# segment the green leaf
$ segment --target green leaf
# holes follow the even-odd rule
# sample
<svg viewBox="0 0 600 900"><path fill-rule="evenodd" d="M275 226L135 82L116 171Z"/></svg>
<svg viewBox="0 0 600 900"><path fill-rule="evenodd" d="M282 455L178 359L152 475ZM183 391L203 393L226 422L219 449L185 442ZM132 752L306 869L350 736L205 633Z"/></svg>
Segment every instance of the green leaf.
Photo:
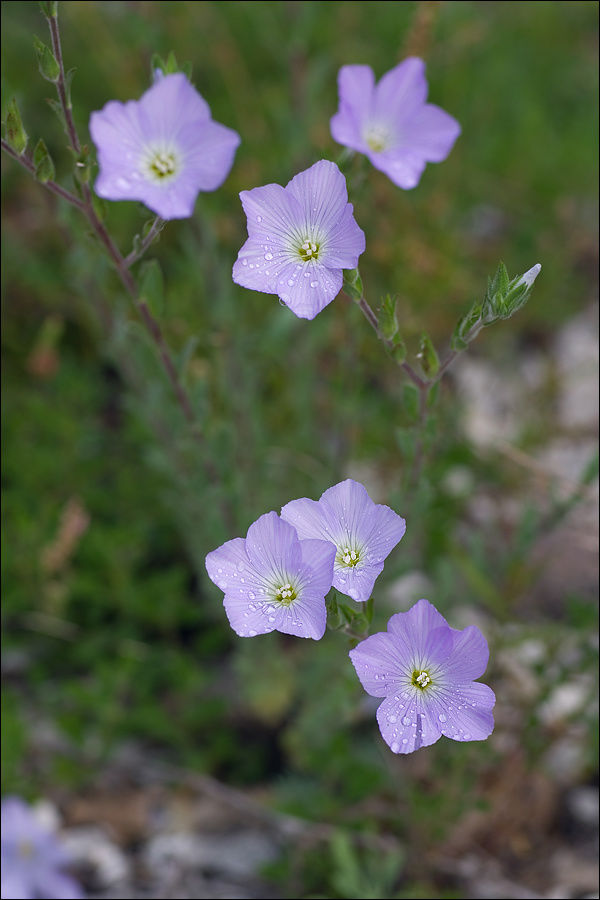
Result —
<svg viewBox="0 0 600 900"><path fill-rule="evenodd" d="M13 97L8 105L5 124L5 129L6 139L9 145L18 155L22 155L27 147L28 137L23 126L16 99Z"/></svg>
<svg viewBox="0 0 600 900"><path fill-rule="evenodd" d="M38 0L41 11L47 18L57 18L58 5L57 0L49 0L49 2L46 0Z"/></svg>
<svg viewBox="0 0 600 900"><path fill-rule="evenodd" d="M157 260L153 259L143 263L140 268L140 298L146 300L152 312L155 316L160 317L164 311L164 281L161 268Z"/></svg>
<svg viewBox="0 0 600 900"><path fill-rule="evenodd" d="M402 388L402 405L406 416L409 421L414 422L418 419L419 409L419 392L416 386L411 382L407 381Z"/></svg>
<svg viewBox="0 0 600 900"><path fill-rule="evenodd" d="M38 62L39 71L44 78L49 81L55 83L60 79L60 67L52 51L36 36L34 36L34 47Z"/></svg>
<svg viewBox="0 0 600 900"><path fill-rule="evenodd" d="M65 85L66 101L66 105L68 109L72 109L71 92L71 84L77 68L70 68L65 74L65 80L64 78Z"/></svg>
<svg viewBox="0 0 600 900"><path fill-rule="evenodd" d="M397 305L397 298L388 294L383 298L379 312L378 321L379 331L386 340L393 341L397 334L399 328L396 309Z"/></svg>
<svg viewBox="0 0 600 900"><path fill-rule="evenodd" d="M424 332L421 337L419 351L416 357L420 359L421 367L426 377L433 378L439 370L439 358L436 350L429 336Z"/></svg>
<svg viewBox="0 0 600 900"><path fill-rule="evenodd" d="M35 168L35 176L42 184L54 178L55 172L54 164L44 141L40 138L37 143L33 155L33 161Z"/></svg>

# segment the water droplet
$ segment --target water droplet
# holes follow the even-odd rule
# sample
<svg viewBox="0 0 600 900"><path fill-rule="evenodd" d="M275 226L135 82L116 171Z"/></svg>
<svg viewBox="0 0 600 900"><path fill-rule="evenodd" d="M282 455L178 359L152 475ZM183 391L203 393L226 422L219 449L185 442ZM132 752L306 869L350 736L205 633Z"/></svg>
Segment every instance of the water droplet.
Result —
<svg viewBox="0 0 600 900"><path fill-rule="evenodd" d="M469 740L471 737L470 733L468 732L464 732L463 736L465 740Z"/></svg>
<svg viewBox="0 0 600 900"><path fill-rule="evenodd" d="M390 715L388 718L388 722L392 724L396 722L397 720L397 716L393 715Z"/></svg>
<svg viewBox="0 0 600 900"><path fill-rule="evenodd" d="M242 260L242 265L245 266L249 265L248 264L247 258Z"/></svg>
<svg viewBox="0 0 600 900"><path fill-rule="evenodd" d="M218 573L222 573L223 569L222 571L222 568L218 568Z"/></svg>
<svg viewBox="0 0 600 900"><path fill-rule="evenodd" d="M402 724L406 726L410 724L411 724L411 720L408 716L404 716L402 719Z"/></svg>
<svg viewBox="0 0 600 900"><path fill-rule="evenodd" d="M391 748L392 752L397 753L399 752L399 745L396 741L391 744Z"/></svg>
<svg viewBox="0 0 600 900"><path fill-rule="evenodd" d="M264 258L269 261L273 259L273 254L269 252L267 253L266 253Z"/></svg>
<svg viewBox="0 0 600 900"><path fill-rule="evenodd" d="M441 713L440 713L438 717L439 721L443 723L447 721L447 718L445 714Z"/></svg>
<svg viewBox="0 0 600 900"><path fill-rule="evenodd" d="M403 744L407 744L408 743L408 739L406 738L405 737L402 741Z"/></svg>
<svg viewBox="0 0 600 900"><path fill-rule="evenodd" d="M256 636L257 632L255 630L251 629L249 631L249 636Z"/></svg>
<svg viewBox="0 0 600 900"><path fill-rule="evenodd" d="M289 279L287 283L289 287L290 286L293 286L294 282L292 279Z"/></svg>
<svg viewBox="0 0 600 900"><path fill-rule="evenodd" d="M262 222L262 216L258 215L256 216L256 220L258 223Z"/></svg>
<svg viewBox="0 0 600 900"><path fill-rule="evenodd" d="M313 281L309 283L311 288L316 288L314 287L318 286L318 282L317 281Z"/></svg>

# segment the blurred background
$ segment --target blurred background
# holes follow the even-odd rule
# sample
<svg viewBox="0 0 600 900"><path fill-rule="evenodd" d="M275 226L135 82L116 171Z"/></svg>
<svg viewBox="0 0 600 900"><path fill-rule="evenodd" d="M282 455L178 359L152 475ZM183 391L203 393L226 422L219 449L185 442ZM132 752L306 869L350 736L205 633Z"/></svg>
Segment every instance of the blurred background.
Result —
<svg viewBox="0 0 600 900"><path fill-rule="evenodd" d="M76 68L72 88L75 120L85 142L89 114L110 100L138 98L150 84L152 53L192 62L192 79L217 120L239 131L243 141L224 187L199 197L193 219L169 223L147 257L159 260L165 280L154 305L203 424L206 457L191 441L149 341L84 222L7 158L2 159L3 586L2 792L42 802L73 854L77 876L91 897L454 897L577 898L597 895L598 308L597 303L597 4L588 2L66 2L59 5L65 65ZM246 641L229 630L220 593L204 574L205 553L246 530L254 518L299 496L312 497L349 475L407 519L407 532L376 584L374 630L424 595L458 628L477 623L489 640L492 658L485 679L497 692L496 730L488 742L462 745L446 740L404 759L393 755L379 737L372 700L365 695L347 658L348 638L329 631L319 644L274 634ZM531 301L516 317L483 333L444 380L432 418L427 464L417 485L410 484L414 436L414 399L357 308L342 294L312 322L297 319L272 296L245 291L231 282L231 266L247 234L238 191L288 179L320 158L338 158L328 123L337 108L336 72L345 63L369 63L378 78L408 54L426 59L430 99L459 119L463 132L446 163L428 166L417 189L405 193L357 158L351 165L355 214L368 239L360 270L372 306L386 291L399 294L402 333L412 355L425 328L442 352L457 319L480 297L500 258L513 276L542 263ZM65 185L72 167L58 121L46 101L53 89L37 72L32 35L48 40L37 3L2 3L2 110L15 95L32 144L43 135ZM108 226L124 253L150 216L136 203L117 203L108 208ZM219 479L206 478L205 459L218 466Z"/></svg>

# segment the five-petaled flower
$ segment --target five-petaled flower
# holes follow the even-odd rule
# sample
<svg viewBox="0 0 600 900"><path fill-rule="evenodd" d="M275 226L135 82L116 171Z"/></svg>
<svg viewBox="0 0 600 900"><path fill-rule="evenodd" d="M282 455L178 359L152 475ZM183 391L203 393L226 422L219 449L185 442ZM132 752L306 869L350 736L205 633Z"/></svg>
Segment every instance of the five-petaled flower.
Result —
<svg viewBox="0 0 600 900"><path fill-rule="evenodd" d="M333 586L356 601L367 601L371 595L375 580L383 569L385 559L403 536L406 528L405 520L387 506L376 504L372 501L363 485L350 478L324 491L319 501L303 498L289 502L281 511L282 518L294 526L301 540L312 538L331 541L336 547Z"/></svg>
<svg viewBox="0 0 600 900"><path fill-rule="evenodd" d="M267 633L275 630L300 637L319 639L323 636L326 625L325 597L332 583L335 548L328 542L321 540L299 540L294 528L272 511L261 517L249 527L246 539L238 538L229 541L207 555L206 566L210 579L225 592L224 606L232 628L239 636L248 637Z"/></svg>
<svg viewBox="0 0 600 900"><path fill-rule="evenodd" d="M370 636L350 652L351 661L365 690L372 696L385 698L377 710L377 718L382 736L394 753L408 753L434 743L443 735L457 741L484 740L491 734L494 724L492 711L496 696L488 686L476 681L485 671L489 655L487 642L478 627L470 626L461 631L450 627L433 605L422 598L407 612L393 615L389 620L387 631Z"/></svg>
<svg viewBox="0 0 600 900"><path fill-rule="evenodd" d="M247 217L248 239L240 250L233 268L233 280L244 287L266 293L276 294L298 317L312 319L337 296L342 287L344 269L356 268L359 256L365 250L365 236L353 217L353 205L348 202L345 178L333 162L322 160L292 179L285 188L277 184L270 184L239 193Z"/></svg>
<svg viewBox="0 0 600 900"><path fill-rule="evenodd" d="M97 148L100 171L95 183L95 190L98 195L109 200L139 200L164 219L186 218L192 215L197 195L200 191L213 191L223 183L229 173L240 138L234 130L212 120L209 106L182 72L159 77L138 101L109 101L101 111L92 112L90 120L90 133Z"/></svg>
<svg viewBox="0 0 600 900"><path fill-rule="evenodd" d="M1 801L1 897L5 900L25 900L29 898L43 900L75 900L83 896L81 889L75 880L62 871L69 862L68 856L53 833L42 826L30 808L19 797L7 797Z"/></svg>
<svg viewBox="0 0 600 900"><path fill-rule="evenodd" d="M342 67L338 75L339 109L330 122L332 136L339 143L367 155L373 165L385 173L395 184L404 189L414 188L418 183L427 162L441 162L447 157L460 131L460 126L454 118L437 106L426 102L428 87L425 75L425 64L421 59L409 57L383 76L376 86L372 69L365 65L349 65Z"/></svg>

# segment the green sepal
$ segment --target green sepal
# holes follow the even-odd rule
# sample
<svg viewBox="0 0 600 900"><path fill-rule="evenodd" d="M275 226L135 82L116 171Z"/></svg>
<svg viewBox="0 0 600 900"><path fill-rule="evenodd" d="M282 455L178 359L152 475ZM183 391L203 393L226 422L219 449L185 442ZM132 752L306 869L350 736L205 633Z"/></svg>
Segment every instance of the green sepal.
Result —
<svg viewBox="0 0 600 900"><path fill-rule="evenodd" d="M419 349L417 357L420 361L423 372L427 378L433 378L439 370L439 358L436 350L429 336L424 332L421 337Z"/></svg>
<svg viewBox="0 0 600 900"><path fill-rule="evenodd" d="M164 280L162 271L160 265L156 259L152 259L143 263L140 267L140 278L139 282L140 286L139 292L140 298L145 300L150 308L151 312L158 317L162 316L164 309Z"/></svg>
<svg viewBox="0 0 600 900"><path fill-rule="evenodd" d="M344 270L343 277L344 275L343 289L350 298L356 301L360 301L363 296L363 286L358 267L357 269Z"/></svg>
<svg viewBox="0 0 600 900"><path fill-rule="evenodd" d="M397 364L400 365L405 362L407 354L407 350L405 345L403 341L397 337L394 341L394 345L390 352L392 357Z"/></svg>
<svg viewBox="0 0 600 900"><path fill-rule="evenodd" d="M23 125L17 103L15 98L12 98L8 105L5 123L5 129L6 139L9 145L19 156L23 154L26 149L28 141L28 137Z"/></svg>
<svg viewBox="0 0 600 900"><path fill-rule="evenodd" d="M44 141L40 138L35 147L33 155L33 161L35 168L35 176L42 184L54 178L55 172L54 164Z"/></svg>
<svg viewBox="0 0 600 900"><path fill-rule="evenodd" d="M51 50L36 36L34 36L34 47L37 57L39 70L42 77L51 82L56 83L60 77L60 68L59 64Z"/></svg>
<svg viewBox="0 0 600 900"><path fill-rule="evenodd" d="M364 610L364 614L368 624L370 625L372 621L374 612L374 598L372 594L365 606Z"/></svg>

